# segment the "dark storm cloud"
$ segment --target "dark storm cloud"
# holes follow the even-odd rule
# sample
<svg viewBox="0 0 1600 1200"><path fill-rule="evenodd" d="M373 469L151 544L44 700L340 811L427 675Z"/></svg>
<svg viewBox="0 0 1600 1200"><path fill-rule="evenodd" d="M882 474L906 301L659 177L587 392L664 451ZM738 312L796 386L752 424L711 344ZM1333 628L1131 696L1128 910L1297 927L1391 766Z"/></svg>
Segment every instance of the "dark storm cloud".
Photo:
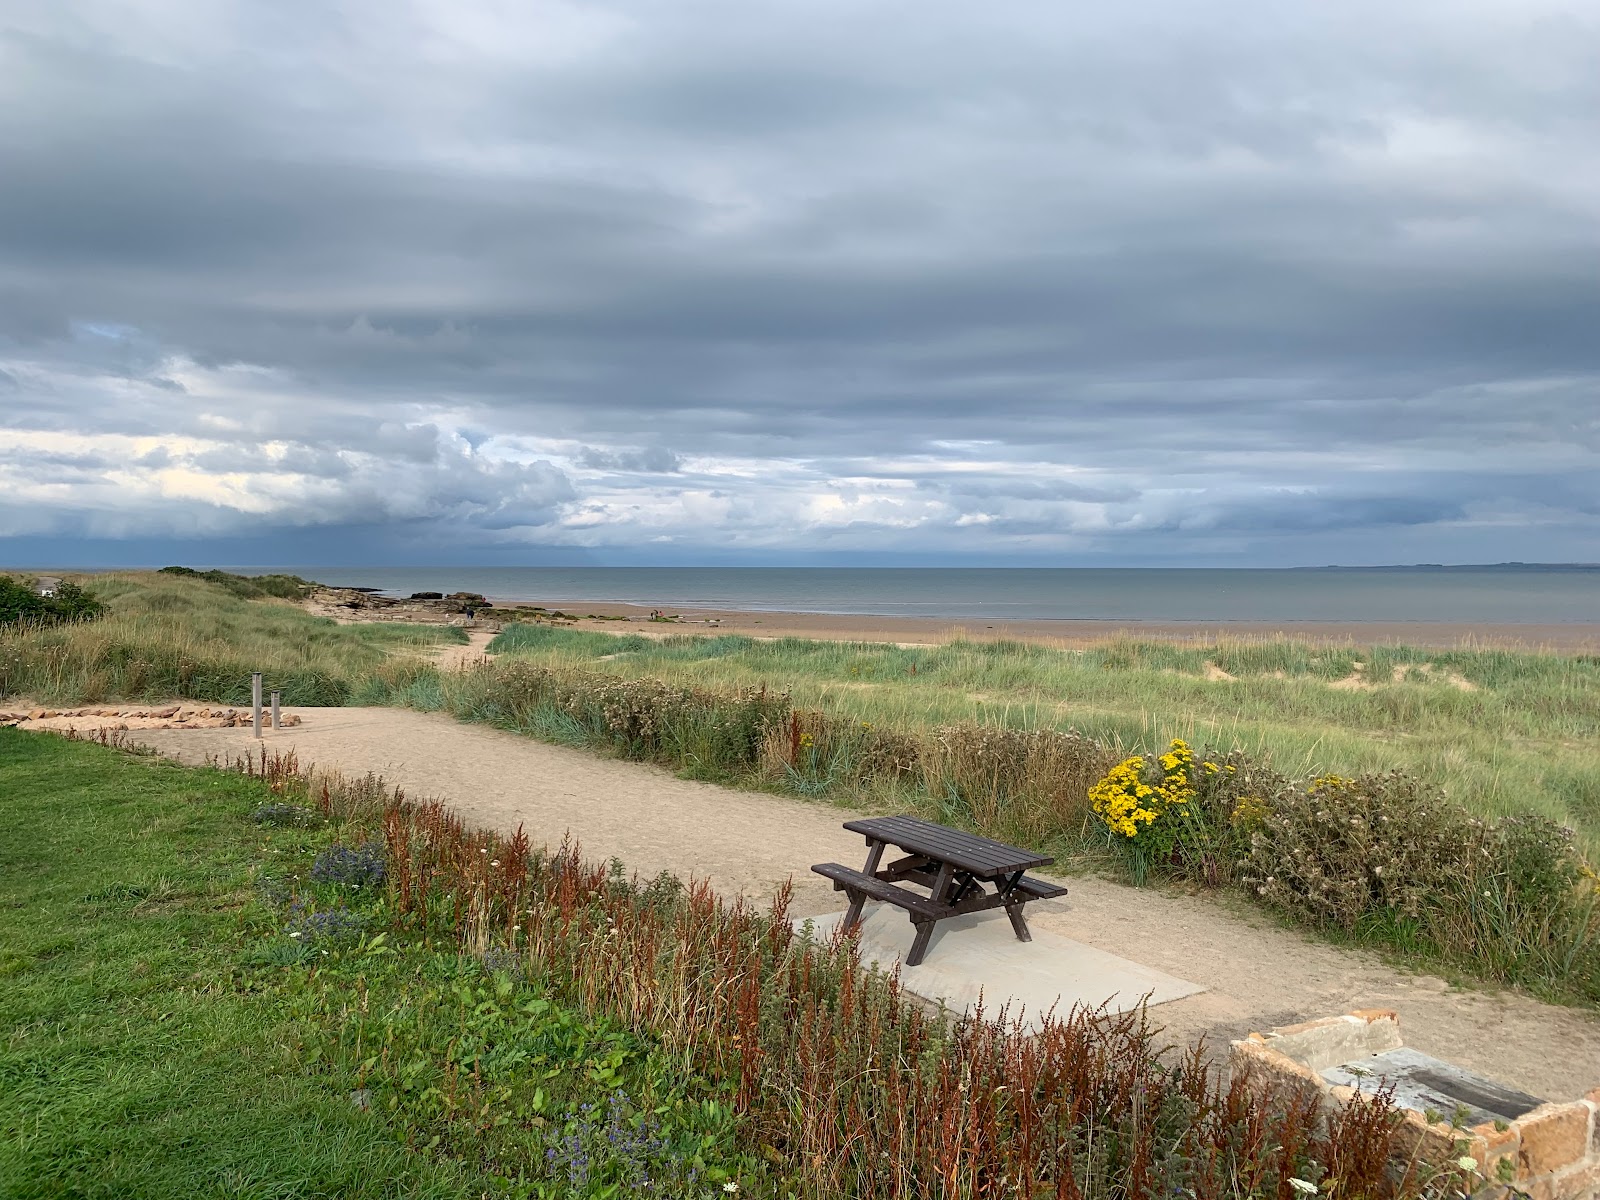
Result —
<svg viewBox="0 0 1600 1200"><path fill-rule="evenodd" d="M815 538L855 548L1049 553L1202 555L1209 539L1246 561L1311 554L1321 534L1368 536L1373 560L1431 530L1474 557L1593 557L1600 439L1600 184L1590 151L1600 136L1600 20L1557 3L1316 7L1237 2L1205 13L1167 1L1093 12L1027 2L980 10L783 4L285 5L70 1L0 25L0 484L11 532L154 534L393 523L491 543L793 545Z"/></svg>

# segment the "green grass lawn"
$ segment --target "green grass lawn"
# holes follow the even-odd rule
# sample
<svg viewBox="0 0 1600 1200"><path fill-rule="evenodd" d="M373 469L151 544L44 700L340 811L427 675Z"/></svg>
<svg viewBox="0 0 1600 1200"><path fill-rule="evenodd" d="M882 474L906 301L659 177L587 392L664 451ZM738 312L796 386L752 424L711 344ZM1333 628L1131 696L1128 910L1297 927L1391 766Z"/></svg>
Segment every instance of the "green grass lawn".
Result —
<svg viewBox="0 0 1600 1200"><path fill-rule="evenodd" d="M51 737L0 730L0 903L7 911L0 978L0 1194L11 1197L477 1196L480 1182L460 1165L411 1152L379 1121L300 1064L296 1048L317 1034L284 1013L281 971L246 965L252 951L277 930L273 912L257 900L251 878L263 856L296 855L307 835L254 829L242 817L261 801L259 782L215 772L200 772Z"/></svg>
<svg viewBox="0 0 1600 1200"><path fill-rule="evenodd" d="M385 933L382 894L333 896L346 886L308 880L314 853L366 830L263 827L249 818L274 797L262 780L182 766L57 737L0 729L0 903L6 914L0 948L0 1196L78 1198L607 1196L636 1163L601 1163L595 1146L617 1131L637 1134L636 1103L649 1103L679 1163L698 1164L705 1187L675 1194L710 1195L719 1176L703 1161L731 1136L728 1110L629 1032L549 1003L533 985L497 975L449 946L400 945ZM320 936L310 911L338 912L364 927L358 940ZM581 1103L626 1095L598 1116L581 1114ZM570 1183L580 1157L586 1182Z"/></svg>

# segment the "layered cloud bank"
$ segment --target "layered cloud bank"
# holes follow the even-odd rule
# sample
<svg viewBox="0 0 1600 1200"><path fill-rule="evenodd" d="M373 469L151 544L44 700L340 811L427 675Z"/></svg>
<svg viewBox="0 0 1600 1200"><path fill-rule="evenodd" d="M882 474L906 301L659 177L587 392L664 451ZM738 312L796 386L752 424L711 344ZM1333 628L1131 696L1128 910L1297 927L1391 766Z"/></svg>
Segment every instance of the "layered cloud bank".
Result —
<svg viewBox="0 0 1600 1200"><path fill-rule="evenodd" d="M860 553L1053 561L1304 562L1600 558L1600 74L1600 16L1574 5L1533 2L1303 5L933 6L906 3L278 4L70 1L0 17L0 548L300 537L340 554L515 558L527 546L581 547L610 560Z"/></svg>

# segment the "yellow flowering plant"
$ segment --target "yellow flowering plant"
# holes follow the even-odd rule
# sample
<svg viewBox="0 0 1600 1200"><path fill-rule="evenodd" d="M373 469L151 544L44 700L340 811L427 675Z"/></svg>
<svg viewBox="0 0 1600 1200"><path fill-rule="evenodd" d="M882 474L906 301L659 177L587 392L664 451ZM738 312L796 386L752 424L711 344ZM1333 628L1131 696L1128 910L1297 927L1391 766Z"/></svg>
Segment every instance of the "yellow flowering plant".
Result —
<svg viewBox="0 0 1600 1200"><path fill-rule="evenodd" d="M1088 791L1092 809L1103 821L1114 843L1127 852L1137 882L1142 883L1151 864L1171 862L1190 817L1189 806L1197 795L1196 770L1221 769L1209 761L1197 768L1195 753L1183 739L1174 739L1166 752L1151 759L1141 754L1130 757L1117 764Z"/></svg>

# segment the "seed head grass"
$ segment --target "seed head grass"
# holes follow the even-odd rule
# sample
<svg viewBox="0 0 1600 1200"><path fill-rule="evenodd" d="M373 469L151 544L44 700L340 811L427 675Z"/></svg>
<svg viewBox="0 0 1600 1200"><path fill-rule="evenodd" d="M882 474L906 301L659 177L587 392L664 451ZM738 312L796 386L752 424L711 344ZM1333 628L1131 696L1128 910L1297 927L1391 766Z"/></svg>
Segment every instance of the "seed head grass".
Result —
<svg viewBox="0 0 1600 1200"><path fill-rule="evenodd" d="M1600 849L1600 658L1472 647L1446 651L1397 646L1320 645L1280 638L1192 646L1124 639L1076 650L1013 642L959 642L927 648L789 639L766 641L732 635L654 639L537 626L508 627L490 649L543 665L733 689L765 686L788 693L797 708L820 710L880 727L916 731L966 723L1023 730L1075 731L1105 745L1114 756L1160 752L1172 738L1247 753L1292 776L1353 775L1398 769L1418 775L1482 816L1534 814L1571 826L1592 856Z"/></svg>
<svg viewBox="0 0 1600 1200"><path fill-rule="evenodd" d="M417 654L437 645L467 642L464 630L449 626L372 623L345 625L309 613L290 600L242 598L221 585L199 577L142 572L93 576L92 591L109 609L98 621L0 630L0 700L17 695L48 703L94 703L111 700L138 701L183 698L233 704L249 701L251 672L261 671L289 705L343 705L371 681L398 681Z"/></svg>

